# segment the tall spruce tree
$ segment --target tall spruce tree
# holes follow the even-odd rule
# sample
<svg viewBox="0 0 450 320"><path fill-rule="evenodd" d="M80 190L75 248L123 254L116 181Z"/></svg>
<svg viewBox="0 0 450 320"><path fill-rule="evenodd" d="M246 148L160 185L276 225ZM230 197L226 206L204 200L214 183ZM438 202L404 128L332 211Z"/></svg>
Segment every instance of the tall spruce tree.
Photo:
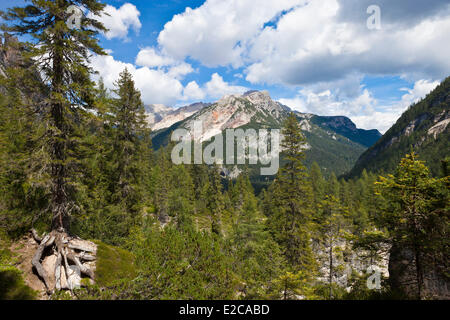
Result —
<svg viewBox="0 0 450 320"><path fill-rule="evenodd" d="M406 250L412 252L413 258L411 262L414 267L414 276L411 283L407 284L407 291L411 292L410 288L415 288L415 298L420 299L425 298L425 278L427 273L436 272L436 268L440 269L443 274L449 273L447 265L449 253L448 247L449 217L448 205L449 201L449 193L448 189L449 177L437 179L430 177L429 172L423 161L418 160L416 153L411 153L402 159L394 175L383 177L377 182L379 193L387 201L379 218L380 225L388 230L393 247L390 254L392 259L392 252Z"/></svg>
<svg viewBox="0 0 450 320"><path fill-rule="evenodd" d="M104 25L94 19L86 18L82 19L79 29L71 29L66 22L71 15L68 9L70 5L75 5L85 8L95 15L100 14L105 5L97 1L87 0L69 1L65 0L49 1L41 1L33 0L30 4L24 7L15 7L10 9L3 16L11 24L3 25L3 29L19 35L30 35L34 41L29 49L29 55L34 58L35 63L43 76L43 81L48 85L49 95L42 108L48 128L46 137L50 161L48 165L51 187L51 195L52 229L69 229L69 220L70 212L76 208L74 184L73 179L75 175L73 169L76 165L76 151L77 139L79 134L78 130L86 109L92 106L91 95L94 85L90 78L93 71L88 62L89 53L105 54L95 38L99 31L105 31Z"/></svg>
<svg viewBox="0 0 450 320"><path fill-rule="evenodd" d="M291 113L287 119L282 130L283 138L281 146L284 154L285 163L279 173L275 182L279 186L274 188L277 192L278 203L275 216L271 218L270 227L276 239L282 247L290 269L297 274L300 270L302 275L309 278L314 273L315 267L315 262L311 246L311 237L310 232L312 216L311 211L311 194L310 185L307 179L307 175L306 168L303 163L304 157L305 139L301 132L299 124L295 114Z"/></svg>
<svg viewBox="0 0 450 320"><path fill-rule="evenodd" d="M220 170L217 164L210 169L210 181L209 188L207 196L207 208L209 212L211 221L211 232L217 235L222 235L222 217L225 208L225 204L224 195L222 191L223 188L221 180Z"/></svg>
<svg viewBox="0 0 450 320"><path fill-rule="evenodd" d="M40 150L38 141L45 129L41 122L37 110L38 98L45 95L45 90L31 62L25 62L18 47L22 46L18 41L9 41L5 41L3 50L7 52L11 50L18 56L17 64L6 68L4 76L0 74L0 192L1 196L0 203L0 227L11 237L19 236L28 231L33 222L42 210L48 205L45 195L45 189L36 168L41 168L42 161L45 156Z"/></svg>
<svg viewBox="0 0 450 320"><path fill-rule="evenodd" d="M1 29L20 35L29 35L32 40L28 49L28 56L32 58L48 89L48 95L42 103L40 112L47 128L43 146L47 152L49 161L43 165L49 177L48 181L50 197L49 201L52 218L52 233L42 239L34 232L35 238L41 243L32 262L38 273L44 281L48 291L52 290L47 274L40 262L41 257L45 248L55 244L59 253L57 264L61 265L63 258L67 269L67 259L81 266L81 271L93 277L92 271L82 266L76 254L65 249L65 244L70 238L67 233L69 230L71 213L80 207L77 203L75 181L79 164L77 149L79 139L82 134L81 125L86 117L87 110L93 106L91 93L95 87L90 77L93 72L88 60L90 53L105 54L95 38L100 31L105 31L104 25L94 19L86 17L80 20L79 28L70 28L67 22L72 13L68 9L72 4L90 11L94 15L100 15L105 5L95 0L76 0L72 1L62 0L32 0L24 7L14 7L1 15L7 22Z"/></svg>
<svg viewBox="0 0 450 320"><path fill-rule="evenodd" d="M139 189L142 182L143 174L143 163L151 159L144 159L145 151L149 146L144 143L149 135L149 130L147 127L145 119L145 111L140 92L136 89L131 73L126 69L119 75L114 92L118 97L112 102L110 121L114 128L113 139L113 157L115 177L112 182L113 197L112 201L125 203L126 209L130 212L136 213L139 209L135 205L141 201L141 190Z"/></svg>

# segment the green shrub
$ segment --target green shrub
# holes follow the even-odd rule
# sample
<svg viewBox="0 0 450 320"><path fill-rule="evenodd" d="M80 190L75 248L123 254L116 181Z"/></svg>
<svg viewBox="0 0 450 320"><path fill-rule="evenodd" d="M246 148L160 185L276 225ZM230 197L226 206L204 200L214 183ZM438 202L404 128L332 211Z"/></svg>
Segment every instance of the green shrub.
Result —
<svg viewBox="0 0 450 320"><path fill-rule="evenodd" d="M133 279L137 275L134 256L129 252L123 249L105 244L96 240L98 247L97 251L96 274L96 284L101 287L105 287L110 286L117 282L118 279L124 280L129 279Z"/></svg>
<svg viewBox="0 0 450 320"><path fill-rule="evenodd" d="M9 266L0 266L0 300L31 300L36 299L37 292L33 290L25 284L22 275L21 271L16 268Z"/></svg>

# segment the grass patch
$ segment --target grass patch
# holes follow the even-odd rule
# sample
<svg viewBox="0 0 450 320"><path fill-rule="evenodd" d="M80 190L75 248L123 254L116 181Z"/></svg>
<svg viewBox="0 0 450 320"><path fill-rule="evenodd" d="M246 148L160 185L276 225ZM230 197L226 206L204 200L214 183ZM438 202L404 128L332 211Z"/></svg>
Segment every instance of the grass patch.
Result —
<svg viewBox="0 0 450 320"><path fill-rule="evenodd" d="M19 270L13 267L0 267L0 300L34 300L37 296L37 292L33 290L25 284L23 279L22 274Z"/></svg>
<svg viewBox="0 0 450 320"><path fill-rule="evenodd" d="M137 274L134 256L129 252L123 249L105 244L99 241L95 241L98 247L97 251L96 274L96 284L101 287L106 287L115 284L118 280L131 279L135 278Z"/></svg>
<svg viewBox="0 0 450 320"><path fill-rule="evenodd" d="M8 249L10 242L4 234L0 234L0 300L33 300L37 298L37 292L33 290L25 284L21 271L13 266L15 262L14 253Z"/></svg>

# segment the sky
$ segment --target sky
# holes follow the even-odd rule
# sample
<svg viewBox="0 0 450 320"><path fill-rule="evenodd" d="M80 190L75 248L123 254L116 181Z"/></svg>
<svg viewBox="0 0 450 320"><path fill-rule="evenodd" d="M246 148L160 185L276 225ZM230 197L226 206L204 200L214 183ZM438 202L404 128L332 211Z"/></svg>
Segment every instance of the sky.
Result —
<svg viewBox="0 0 450 320"><path fill-rule="evenodd" d="M298 111L327 116L336 115L349 116L360 128L386 131L411 104L420 100L450 74L450 0L238 0L169 0L165 1L147 0L107 0L106 14L97 18L110 30L101 36L101 44L109 54L105 56L92 56L91 63L110 89L125 66L132 74L145 104L163 104L176 107L200 101L207 102L215 101L228 94L238 94L250 90L268 90L272 98ZM0 3L0 9L13 5L23 5L23 0L13 0ZM374 4L378 6L379 11L368 8Z"/></svg>

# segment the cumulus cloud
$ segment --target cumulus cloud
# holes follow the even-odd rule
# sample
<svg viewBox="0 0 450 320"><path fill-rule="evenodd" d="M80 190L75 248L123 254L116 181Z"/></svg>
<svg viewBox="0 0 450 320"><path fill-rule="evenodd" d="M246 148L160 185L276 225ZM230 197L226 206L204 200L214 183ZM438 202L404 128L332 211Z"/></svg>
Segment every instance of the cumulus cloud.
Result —
<svg viewBox="0 0 450 320"><path fill-rule="evenodd" d="M132 75L136 86L141 92L142 98L145 104L161 104L175 106L179 101L190 102L197 102L204 99L213 100L218 99L225 95L234 94L241 94L248 90L247 88L233 85L224 80L222 76L217 73L212 74L211 79L201 87L196 81L191 81L184 87L180 80L184 74L192 72L192 67L188 64L178 62L166 69L160 68L156 69L145 66L137 66L117 60L112 55L100 56L95 55L91 59L91 65L98 73L97 78L102 77L107 88L112 89L120 74L126 67Z"/></svg>
<svg viewBox="0 0 450 320"><path fill-rule="evenodd" d="M184 89L183 94L183 100L192 102L202 100L206 98L211 101L219 99L226 95L241 94L249 90L247 88L242 86L238 86L231 84L223 79L223 77L217 73L211 75L211 79L202 86L200 86L194 81L189 82Z"/></svg>
<svg viewBox="0 0 450 320"><path fill-rule="evenodd" d="M418 0L381 0L376 3L381 7L382 30L368 30L366 23L368 16L367 7L373 3L368 0L295 0L283 1L261 0L256 7L253 0L209 0L194 10L188 8L184 13L174 16L159 34L158 41L161 47L172 56L182 59L189 56L207 66L246 66L246 80L254 84L308 85L316 82L338 80L354 72L373 75L398 74L426 78L440 79L448 75L450 69L448 33L450 29L450 7L447 0L422 1Z"/></svg>
<svg viewBox="0 0 450 320"><path fill-rule="evenodd" d="M155 48L151 47L147 47L140 50L136 58L136 64L140 66L153 67L158 67L167 66L172 64L176 61L175 60L169 57L157 52Z"/></svg>
<svg viewBox="0 0 450 320"><path fill-rule="evenodd" d="M192 101L197 101L201 100L205 98L206 94L199 86L196 81L192 81L188 83L184 89L183 94L183 100Z"/></svg>
<svg viewBox="0 0 450 320"><path fill-rule="evenodd" d="M99 72L99 76L103 78L105 83L106 87L112 89L116 80L118 79L120 72L127 68L133 76L136 86L141 92L144 103L149 104L157 104L174 105L182 97L183 87L180 81L162 70L157 70L146 67L136 67L132 64L119 61L114 59L110 54L106 56L94 56L91 60L92 67Z"/></svg>
<svg viewBox="0 0 450 320"><path fill-rule="evenodd" d="M183 61L179 61L168 56L158 51L152 47L147 47L140 50L136 58L136 65L151 68L155 68L159 69L166 70L168 75L173 78L181 80L187 75L195 71L194 70L191 65Z"/></svg>
<svg viewBox="0 0 450 320"><path fill-rule="evenodd" d="M449 74L450 68L450 61L447 57L450 52L450 44L447 40L450 27L450 16L425 18L412 25L389 24L387 20L383 22L381 31L368 30L365 23L340 20L339 13L343 5L336 0L312 1L306 6L293 10L282 17L275 28L266 27L255 40L249 56L253 62L247 69L247 80L253 83L281 83L291 85L303 85L323 81L337 80L353 72L376 75L391 74L418 74L422 77L442 78ZM388 3L382 12L389 11Z"/></svg>
<svg viewBox="0 0 450 320"><path fill-rule="evenodd" d="M137 34L141 28L141 23L139 19L140 13L138 9L133 4L129 3L125 3L118 9L108 4L103 11L106 12L99 17L92 17L91 13L88 16L96 19L103 23L105 27L110 30L105 34L106 39L111 39L116 38L124 40L128 40L128 34L130 29L133 29Z"/></svg>
<svg viewBox="0 0 450 320"><path fill-rule="evenodd" d="M241 94L249 90L247 88L242 86L238 86L230 85L228 82L224 81L223 77L218 74L219 73L214 73L212 76L210 81L205 84L205 89L209 97L214 98L220 98L226 95L237 94Z"/></svg>
<svg viewBox="0 0 450 320"><path fill-rule="evenodd" d="M399 104L402 109L404 109L411 105L411 104L416 103L423 98L430 92L436 88L440 83L437 81L424 80L420 80L415 83L412 89L407 88L403 88L402 91L408 92L404 95L403 95L401 100Z"/></svg>
<svg viewBox="0 0 450 320"><path fill-rule="evenodd" d="M194 10L187 8L185 12L175 16L165 25L158 38L159 44L171 55L181 60L188 57L201 61L204 65L212 67L222 65L232 65L236 67L243 63L242 58L246 51L250 40L259 33L265 23L277 17L283 11L305 2L305 0L258 0L257 4L252 0L208 0L201 6Z"/></svg>
<svg viewBox="0 0 450 320"><path fill-rule="evenodd" d="M370 91L366 88L361 88L360 93L352 98L347 98L339 94L339 89L334 92L330 90L320 91L314 91L321 86L314 86L300 90L298 95L293 98L280 99L280 102L290 107L295 110L302 112L328 116L333 115L337 116L342 115L351 118L359 128L370 129L378 128L383 133L389 129L406 109L412 104L417 102L423 98L440 83L436 81L424 80L420 80L414 83L413 89L404 88L405 93L400 100L389 105L384 105L375 99Z"/></svg>

